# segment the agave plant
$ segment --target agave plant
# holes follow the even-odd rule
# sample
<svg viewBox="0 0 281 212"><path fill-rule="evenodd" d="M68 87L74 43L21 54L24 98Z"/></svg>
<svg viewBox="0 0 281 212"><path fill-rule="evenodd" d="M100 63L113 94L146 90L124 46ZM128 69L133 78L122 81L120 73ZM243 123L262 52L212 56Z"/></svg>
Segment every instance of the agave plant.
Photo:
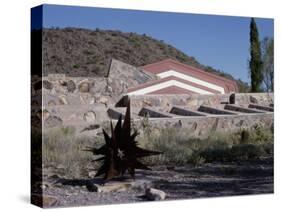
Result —
<svg viewBox="0 0 281 212"><path fill-rule="evenodd" d="M116 125L114 129L111 120L111 138L104 129L103 132L104 137L105 141L105 144L99 148L89 148L85 151L89 151L96 155L103 155L103 156L93 161L103 161L101 166L95 176L95 177L103 175L106 181L118 176L123 176L127 171L133 179L135 176L135 169L140 169L149 170L151 169L137 159L148 156L161 154L160 152L148 150L139 147L137 141L135 140L138 133L136 130L131 134L130 102L128 102L123 124L122 123L122 117L121 114Z"/></svg>

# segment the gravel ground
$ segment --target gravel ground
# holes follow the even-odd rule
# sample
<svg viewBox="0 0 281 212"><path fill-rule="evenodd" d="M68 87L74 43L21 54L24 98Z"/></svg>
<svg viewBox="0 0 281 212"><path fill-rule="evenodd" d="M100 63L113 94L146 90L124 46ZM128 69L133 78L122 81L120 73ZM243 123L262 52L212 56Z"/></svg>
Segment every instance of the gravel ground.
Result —
<svg viewBox="0 0 281 212"><path fill-rule="evenodd" d="M186 166L182 167L153 167L153 171L137 171L136 180L143 179L153 182L153 187L166 192L166 200L186 199L238 195L261 194L273 193L273 158L265 158L263 159L248 162L221 164L217 163L205 164L199 167ZM91 205L110 204L129 203L147 201L144 195L144 189L136 188L127 189L124 191L103 193L97 192L93 192L90 185L94 184L92 179L65 179L58 177L44 178L44 185L43 189L44 195L51 198L52 201L46 201L46 207L61 207L72 206Z"/></svg>

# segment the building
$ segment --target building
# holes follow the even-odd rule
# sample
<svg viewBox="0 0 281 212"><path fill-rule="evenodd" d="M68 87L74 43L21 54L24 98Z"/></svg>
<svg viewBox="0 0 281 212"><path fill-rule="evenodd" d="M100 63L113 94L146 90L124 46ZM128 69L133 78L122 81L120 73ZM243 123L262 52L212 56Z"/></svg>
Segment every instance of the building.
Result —
<svg viewBox="0 0 281 212"><path fill-rule="evenodd" d="M141 70L147 73L154 74L158 77L156 79L134 87L129 88L127 94L130 95L138 95L161 94L222 94L229 93L238 92L238 87L235 81L217 75L185 64L179 62L171 59L167 59L162 61L150 64L140 67Z"/></svg>

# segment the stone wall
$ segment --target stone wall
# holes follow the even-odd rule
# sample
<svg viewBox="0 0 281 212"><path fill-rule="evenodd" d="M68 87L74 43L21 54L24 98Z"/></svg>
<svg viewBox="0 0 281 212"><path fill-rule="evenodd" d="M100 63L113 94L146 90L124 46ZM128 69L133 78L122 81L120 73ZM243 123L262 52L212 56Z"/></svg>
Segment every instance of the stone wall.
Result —
<svg viewBox="0 0 281 212"><path fill-rule="evenodd" d="M160 107L164 109L175 105L180 106L187 106L192 109L196 109L201 105L218 105L222 103L228 103L230 94L207 95L193 94L195 95L193 95L184 94L182 95L146 95L130 96L130 100L131 104L132 107L141 108L146 106L155 107ZM124 101L120 100L121 103L117 106L123 106L123 108L126 104L126 100L128 99L128 96L123 96Z"/></svg>
<svg viewBox="0 0 281 212"><path fill-rule="evenodd" d="M272 93L235 93L234 95L233 93L231 98L234 99L235 103L236 104L241 105L255 103L253 104L257 104L269 106L270 104L274 104L274 94Z"/></svg>
<svg viewBox="0 0 281 212"><path fill-rule="evenodd" d="M237 93L233 94L227 94L205 95L196 94L190 95L186 94L178 95L139 95L135 96L133 95L129 97L124 95L121 100L117 104L117 106L122 107L126 106L128 100L130 97L131 106L139 108L147 106L154 107L168 108L173 105L182 106L187 106L191 109L196 109L202 105L217 106L215 105L227 104L232 103L230 104L247 105L252 103L259 104L268 106L274 103L274 97L273 93Z"/></svg>
<svg viewBox="0 0 281 212"><path fill-rule="evenodd" d="M154 118L149 119L149 124L151 128L154 132L160 131L160 129L167 128L183 128L190 131L191 135L202 137L209 135L212 132L235 132L242 129L251 129L257 126L260 126L269 129L273 128L274 122L274 117L272 113L271 114L266 114L237 115L215 116L204 117L196 116L198 117L178 118L170 118L152 119ZM144 130L142 127L142 120L134 122L136 128L142 131Z"/></svg>
<svg viewBox="0 0 281 212"><path fill-rule="evenodd" d="M155 79L154 75L145 73L137 68L117 60L112 60L108 71L108 75L104 77L94 77L90 78L80 77L68 77L62 74L51 74L41 78L34 76L32 78L32 83L31 90L34 104L41 105L41 99L43 99L43 106L52 105L79 105L100 103L106 105L114 105L123 95L127 93L127 89L146 82L150 80Z"/></svg>
<svg viewBox="0 0 281 212"><path fill-rule="evenodd" d="M32 122L36 125L40 126L42 121L44 127L48 128L64 126L74 126L79 134L92 134L101 133L102 126L112 118L108 112L111 107L112 114L118 116L125 113L125 107L128 101L127 89L146 82L155 79L154 75L144 73L137 68L116 60L112 60L107 76L96 78L68 77L64 75L49 75L42 78L33 76L31 80L32 84L31 92L32 114ZM144 118L139 116L139 112L144 108L150 108L156 111L160 114L169 113L173 106L186 107L197 112L201 105L209 106L223 110L225 105L234 101L235 104L240 105L258 104L267 106L274 103L274 97L272 93L256 93L242 94L239 93L235 94L203 95L152 95L130 96L132 117L135 123L141 123ZM202 117L177 117L174 113L168 118L149 119L154 129L169 127L183 127L192 130L198 134L202 134L204 130L214 129L218 131L223 130L231 130L243 127L251 127L258 123L260 123L269 127L273 124L273 112L268 113L237 115L231 115L223 114L223 116L215 115L209 115Z"/></svg>

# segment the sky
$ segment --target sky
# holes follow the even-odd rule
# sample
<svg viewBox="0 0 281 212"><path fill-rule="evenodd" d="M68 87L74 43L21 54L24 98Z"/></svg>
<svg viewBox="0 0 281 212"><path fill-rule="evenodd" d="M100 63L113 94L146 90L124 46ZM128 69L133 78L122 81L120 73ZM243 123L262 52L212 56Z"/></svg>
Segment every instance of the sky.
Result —
<svg viewBox="0 0 281 212"><path fill-rule="evenodd" d="M113 9L51 5L44 5L43 10L43 28L58 27L62 28L67 27L72 27L92 29L102 29L119 30L125 32L134 32L140 34L145 34L157 39L162 40L187 54L196 58L200 63L228 73L238 79L239 78L246 82L249 82L248 66L249 54L249 31L250 17L242 17L205 15L182 13L160 12L131 10ZM263 18L255 18L259 32L260 40L267 36L273 38L273 19ZM37 17L33 28L38 27L41 19Z"/></svg>

